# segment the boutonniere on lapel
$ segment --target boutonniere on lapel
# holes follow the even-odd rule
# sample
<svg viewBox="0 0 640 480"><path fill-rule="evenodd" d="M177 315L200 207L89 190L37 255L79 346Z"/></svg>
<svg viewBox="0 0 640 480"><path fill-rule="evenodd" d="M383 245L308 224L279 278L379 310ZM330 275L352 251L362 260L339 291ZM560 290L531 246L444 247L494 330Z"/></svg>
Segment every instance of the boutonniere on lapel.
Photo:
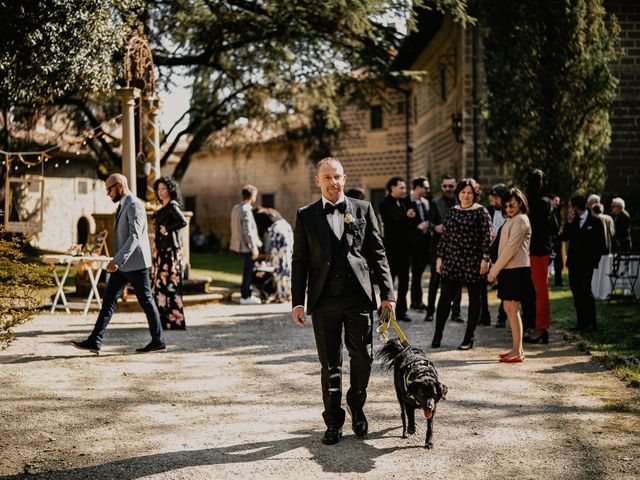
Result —
<svg viewBox="0 0 640 480"><path fill-rule="evenodd" d="M350 225L351 224L355 221L354 217L350 214L346 214L344 217L344 222L346 225Z"/></svg>
<svg viewBox="0 0 640 480"><path fill-rule="evenodd" d="M587 229L589 230L593 228L592 226L588 226Z"/></svg>

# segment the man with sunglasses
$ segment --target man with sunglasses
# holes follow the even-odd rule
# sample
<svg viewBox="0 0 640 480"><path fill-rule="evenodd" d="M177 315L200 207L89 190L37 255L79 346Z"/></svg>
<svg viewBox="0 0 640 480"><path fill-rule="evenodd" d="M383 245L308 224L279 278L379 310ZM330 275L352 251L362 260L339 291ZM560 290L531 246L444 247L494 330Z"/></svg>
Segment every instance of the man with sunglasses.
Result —
<svg viewBox="0 0 640 480"><path fill-rule="evenodd" d="M127 283L131 283L141 306L146 315L152 339L149 344L135 351L143 353L166 350L159 313L151 292L149 270L151 263L151 252L148 234L146 211L142 202L132 194L128 187L127 178L120 174L112 174L105 182L107 194L114 203L120 203L116 213L114 232L114 257L105 268L110 275L102 301L102 306L93 330L86 340L71 342L74 347L99 354L107 326L115 311L117 301Z"/></svg>
<svg viewBox="0 0 640 480"><path fill-rule="evenodd" d="M442 179L441 184L441 188L442 194L434 199L429 214L429 228L432 233L431 256L430 277L427 309L425 321L433 321L435 309L437 292L440 285L440 276L436 270L436 248L442 232L443 228L444 219L449 209L458 204L454 192L457 183L455 178L449 175L445 175ZM460 306L461 300L461 288L460 287L454 297L451 312L452 321L463 322Z"/></svg>

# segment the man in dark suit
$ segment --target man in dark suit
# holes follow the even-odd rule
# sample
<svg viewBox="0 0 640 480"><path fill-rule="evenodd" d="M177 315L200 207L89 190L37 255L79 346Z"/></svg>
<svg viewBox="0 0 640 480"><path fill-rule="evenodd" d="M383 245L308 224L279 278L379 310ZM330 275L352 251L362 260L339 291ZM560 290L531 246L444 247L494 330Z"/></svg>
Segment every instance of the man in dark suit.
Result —
<svg viewBox="0 0 640 480"><path fill-rule="evenodd" d="M398 279L398 287L396 311L397 319L401 321L410 322L411 318L407 314L407 295L409 288L409 275L411 260L411 249L412 227L411 222L416 215L406 191L406 182L402 177L394 176L386 184L387 195L379 205L379 212L382 220L384 231L384 244L393 280Z"/></svg>
<svg viewBox="0 0 640 480"><path fill-rule="evenodd" d="M411 285L410 289L411 305L411 309L426 311L426 306L423 302L422 276L430 257L430 247L429 216L430 204L426 197L429 193L430 187L428 179L423 176L412 179L412 191L410 195L410 202L411 208L415 212L415 216L410 220L411 244Z"/></svg>
<svg viewBox="0 0 640 480"><path fill-rule="evenodd" d="M114 244L115 254L105 269L111 274L102 299L102 306L93 330L86 340L70 342L77 348L99 353L107 327L115 311L117 301L127 283L131 283L140 304L147 318L150 333L152 338L150 343L135 350L140 353L166 350L159 313L151 291L149 271L151 264L151 252L147 228L147 217L143 203L128 190L127 178L120 174L112 174L105 182L107 194L114 203L120 203L116 213L114 232Z"/></svg>
<svg viewBox="0 0 640 480"><path fill-rule="evenodd" d="M344 327L346 345L350 358L350 386L346 398L352 421L352 428L357 437L364 438L368 432L368 423L363 411L373 355L373 312L376 306L373 282L379 286L382 308L395 308L392 280L375 214L369 202L345 197L343 192L346 179L342 164L336 158L324 158L319 164L315 179L322 192L321 199L298 210L295 227L292 269L292 314L294 322L301 326L305 324L304 301L307 290L307 312L311 314L314 332L321 369L321 380L324 408L323 417L327 428L321 440L326 445L338 443L342 435L342 427L345 420L345 410L341 407L342 395L342 331Z"/></svg>
<svg viewBox="0 0 640 480"><path fill-rule="evenodd" d="M575 196L570 199L567 224L560 236L561 240L569 241L569 246L566 263L569 271L569 282L573 296L577 319L577 330L586 331L597 331L596 311L595 302L591 289L591 282L594 269L598 267L601 255L605 253L606 249L603 226L601 220L593 216L586 207L586 201L584 196Z"/></svg>

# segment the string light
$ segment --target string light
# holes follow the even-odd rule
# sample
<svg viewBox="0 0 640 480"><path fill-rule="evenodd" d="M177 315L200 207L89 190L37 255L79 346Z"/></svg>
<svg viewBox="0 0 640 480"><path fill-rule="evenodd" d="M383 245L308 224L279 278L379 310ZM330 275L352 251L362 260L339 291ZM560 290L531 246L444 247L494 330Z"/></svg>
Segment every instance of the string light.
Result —
<svg viewBox="0 0 640 480"><path fill-rule="evenodd" d="M65 162L65 164L69 164L69 159L66 159Z"/></svg>

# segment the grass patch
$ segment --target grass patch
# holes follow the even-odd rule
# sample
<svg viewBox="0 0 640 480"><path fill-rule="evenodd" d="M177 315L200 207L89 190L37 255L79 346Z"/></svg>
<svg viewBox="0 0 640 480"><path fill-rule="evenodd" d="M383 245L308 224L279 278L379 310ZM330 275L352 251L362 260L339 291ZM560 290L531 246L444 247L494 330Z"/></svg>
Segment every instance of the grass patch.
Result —
<svg viewBox="0 0 640 480"><path fill-rule="evenodd" d="M211 285L219 287L237 287L241 284L242 276L242 264L240 256L235 254L219 253L192 253L190 254L191 271L194 275L208 277L212 278Z"/></svg>
<svg viewBox="0 0 640 480"><path fill-rule="evenodd" d="M631 386L640 387L640 365L633 364L633 357L640 360L640 305L630 300L615 300L610 302L606 301L596 301L598 327L600 331L589 333L580 333L581 337L588 343L591 351L615 374ZM550 298L553 326L567 330L576 326L576 318L572 295L569 287L556 287L550 286ZM568 285L568 279L565 279L565 285Z"/></svg>

